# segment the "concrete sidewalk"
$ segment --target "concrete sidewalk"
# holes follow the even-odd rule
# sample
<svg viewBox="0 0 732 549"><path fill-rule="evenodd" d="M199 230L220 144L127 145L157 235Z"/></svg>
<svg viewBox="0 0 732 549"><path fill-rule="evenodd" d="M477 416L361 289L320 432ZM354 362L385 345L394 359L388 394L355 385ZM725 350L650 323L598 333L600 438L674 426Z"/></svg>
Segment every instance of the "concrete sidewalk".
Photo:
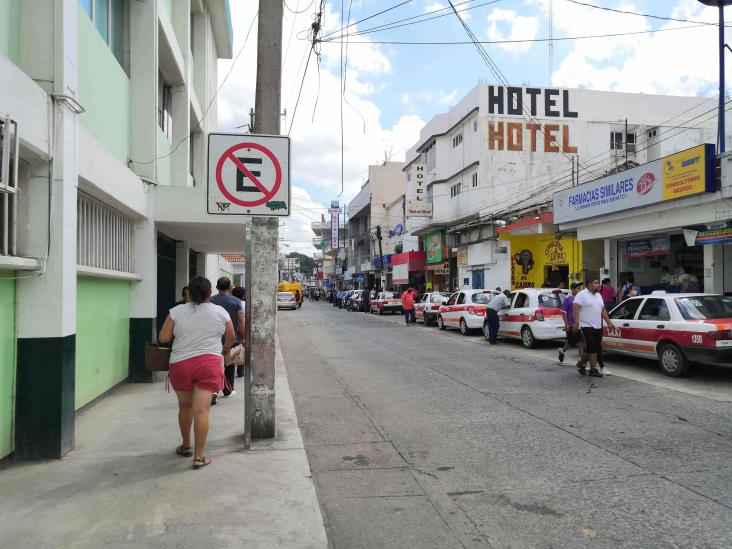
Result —
<svg viewBox="0 0 732 549"><path fill-rule="evenodd" d="M174 449L180 443L175 395L165 393L164 383L124 385L76 418L76 448L62 461L8 463L0 471L0 546L21 548L62 547L156 547L268 548L281 547L314 548L327 547L326 534L295 413L282 354L277 349L277 439L253 442L251 451L242 452L243 394L222 400L213 408L206 452L214 462L200 471L191 470L191 458L176 457Z"/></svg>

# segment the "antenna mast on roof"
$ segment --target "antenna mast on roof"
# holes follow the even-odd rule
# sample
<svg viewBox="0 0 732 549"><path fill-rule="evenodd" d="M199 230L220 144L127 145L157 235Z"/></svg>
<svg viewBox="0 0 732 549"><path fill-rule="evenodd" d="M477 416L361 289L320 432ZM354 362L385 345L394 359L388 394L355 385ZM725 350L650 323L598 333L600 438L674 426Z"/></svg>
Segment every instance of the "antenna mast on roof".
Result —
<svg viewBox="0 0 732 549"><path fill-rule="evenodd" d="M548 0L548 46L548 55L549 80L548 84L552 85L553 68L554 58L553 26L553 0Z"/></svg>

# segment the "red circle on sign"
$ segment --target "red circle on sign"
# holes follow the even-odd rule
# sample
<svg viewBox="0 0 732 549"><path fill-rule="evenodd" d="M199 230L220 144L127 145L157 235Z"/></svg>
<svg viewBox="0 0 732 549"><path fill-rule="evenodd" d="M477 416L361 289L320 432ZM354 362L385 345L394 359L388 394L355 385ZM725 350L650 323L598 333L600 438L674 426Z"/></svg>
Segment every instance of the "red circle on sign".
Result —
<svg viewBox="0 0 732 549"><path fill-rule="evenodd" d="M282 169L275 155L267 148L257 143L241 143L231 147L224 152L217 163L216 172L216 177L217 185L222 194L233 203L245 207L252 207L261 205L265 203L275 196L280 187L282 180ZM241 149L254 149L259 151L269 158L273 164L275 171L275 181L271 190L266 190L266 187L250 173L245 175L262 190L264 197L254 201L245 201L236 197L225 187L222 177L222 170L225 162L234 158L233 153ZM237 169L241 169L237 164Z"/></svg>

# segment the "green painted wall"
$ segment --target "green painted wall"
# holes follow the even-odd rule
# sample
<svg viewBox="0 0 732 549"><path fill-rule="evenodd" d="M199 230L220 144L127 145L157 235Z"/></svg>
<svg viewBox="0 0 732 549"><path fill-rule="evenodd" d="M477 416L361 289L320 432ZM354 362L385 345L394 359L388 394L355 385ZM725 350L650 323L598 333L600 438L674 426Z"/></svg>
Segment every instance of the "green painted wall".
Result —
<svg viewBox="0 0 732 549"><path fill-rule="evenodd" d="M0 280L0 338L0 458L9 454L12 450L16 361L15 293L15 280ZM0 276L4 277L13 276L14 272L0 271Z"/></svg>
<svg viewBox="0 0 732 549"><path fill-rule="evenodd" d="M158 126L157 129L157 143L158 147L157 156L160 159L157 161L158 169L157 179L159 184L171 185L171 160L172 156L168 156L172 150L172 144Z"/></svg>
<svg viewBox="0 0 732 549"><path fill-rule="evenodd" d="M91 133L116 157L126 165L129 157L130 127L130 80L108 46L97 31L88 15L79 6L78 11L78 90L80 102L87 111L80 115L81 124Z"/></svg>
<svg viewBox="0 0 732 549"><path fill-rule="evenodd" d="M76 382L75 408L78 409L128 377L129 335L129 305L130 283L126 281L80 277L77 281L77 322L75 384Z"/></svg>
<svg viewBox="0 0 732 549"><path fill-rule="evenodd" d="M0 0L0 54L4 55L17 65L19 57L19 40L20 12L19 8L20 0Z"/></svg>

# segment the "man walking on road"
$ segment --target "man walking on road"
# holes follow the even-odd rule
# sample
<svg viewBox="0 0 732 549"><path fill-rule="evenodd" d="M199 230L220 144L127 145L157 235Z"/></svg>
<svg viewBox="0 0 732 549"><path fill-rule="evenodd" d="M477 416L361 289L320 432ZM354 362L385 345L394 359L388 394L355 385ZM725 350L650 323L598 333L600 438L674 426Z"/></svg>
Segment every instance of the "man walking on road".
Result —
<svg viewBox="0 0 732 549"><path fill-rule="evenodd" d="M609 318L601 295L599 291L601 281L596 277L589 280L586 288L576 295L573 304L574 327L576 331L582 330L584 345L581 359L577 364L579 374L583 376L587 373L583 361L589 360L590 364L589 376L601 378L603 374L597 369L598 355L601 351L603 319L609 328L615 327Z"/></svg>
<svg viewBox="0 0 732 549"><path fill-rule="evenodd" d="M558 354L559 362L563 364L566 351L571 347L577 347L581 360L582 354L582 333L574 330L574 324L573 303L576 296L582 289L583 284L580 282L573 282L570 284L571 294L565 298L561 308L565 324L566 340L564 346L558 349Z"/></svg>
<svg viewBox="0 0 732 549"><path fill-rule="evenodd" d="M490 344L494 346L497 342L497 339L500 323L498 314L500 310L511 307L510 290L505 290L501 293L499 293L490 300L486 308L486 321L488 325L489 335L488 339Z"/></svg>
<svg viewBox="0 0 732 549"><path fill-rule="evenodd" d="M407 326L415 325L416 321L414 305L414 300L413 291L410 286L401 296L402 306Z"/></svg>

